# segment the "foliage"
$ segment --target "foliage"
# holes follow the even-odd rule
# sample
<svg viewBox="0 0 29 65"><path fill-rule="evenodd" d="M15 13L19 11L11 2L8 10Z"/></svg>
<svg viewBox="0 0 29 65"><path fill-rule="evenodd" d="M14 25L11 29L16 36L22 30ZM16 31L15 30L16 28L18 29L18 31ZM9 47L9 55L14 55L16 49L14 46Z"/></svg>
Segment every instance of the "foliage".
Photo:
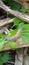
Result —
<svg viewBox="0 0 29 65"><path fill-rule="evenodd" d="M24 23L24 21L18 18L14 18L14 22L13 25L9 30L8 36L10 36L11 37L15 35L20 28L22 28L22 32L21 33L20 38L22 38L23 42L28 43L29 43L29 23ZM12 0L2 0L4 1L6 5L10 6L11 9L21 11L19 12L25 13L29 11L29 10L22 8L21 5ZM7 63L9 58L9 53L7 52L2 53L4 54L0 54L0 65L3 65L3 63ZM6 39L5 38L6 35L2 34L0 34L0 51L3 49L5 42ZM8 41L8 46L12 49L14 49L16 44L16 41L10 41L6 40ZM15 16L10 15L11 18Z"/></svg>
<svg viewBox="0 0 29 65"><path fill-rule="evenodd" d="M19 18L15 18L14 21L14 25L18 25L20 21L20 19Z"/></svg>
<svg viewBox="0 0 29 65"><path fill-rule="evenodd" d="M9 57L9 53L8 52L4 52L6 53L3 53L2 58L3 63L9 62L8 61Z"/></svg>
<svg viewBox="0 0 29 65"><path fill-rule="evenodd" d="M22 8L19 10L23 13L27 13L28 11L28 9Z"/></svg>
<svg viewBox="0 0 29 65"><path fill-rule="evenodd" d="M5 39L4 38L0 38L0 49L1 51L4 45L5 41Z"/></svg>
<svg viewBox="0 0 29 65"><path fill-rule="evenodd" d="M18 30L16 28L15 30L11 29L10 28L10 32L9 36L11 36L11 37L15 35L16 34Z"/></svg>
<svg viewBox="0 0 29 65"><path fill-rule="evenodd" d="M17 24L16 30L14 27L12 30L12 28L8 31L10 31L8 34L8 36L12 37L13 36L17 33L18 29L22 27L22 29L23 27L22 32L20 36L25 43L29 43L29 24L26 24L22 21L17 18L14 19L14 24L12 24L16 26ZM1 37L4 36L3 35L0 36L1 38L0 39L0 49L1 51L4 45L5 41L5 39ZM17 42L9 41L8 44L10 47L10 48L14 48L16 43ZM17 23L18 21L18 25Z"/></svg>
<svg viewBox="0 0 29 65"><path fill-rule="evenodd" d="M10 41L9 40L8 44L11 49L15 49L14 48L16 44L16 42Z"/></svg>
<svg viewBox="0 0 29 65"><path fill-rule="evenodd" d="M24 21L18 18L14 18L14 22L13 25L9 30L8 36L12 37L13 36L17 33L18 29L20 29L22 26L22 31L20 36L24 42L29 43L29 24L28 23L24 23ZM29 12L27 11L29 10L22 8L22 6L16 2L12 0L3 0L3 1L6 5L10 6L11 9L17 10L22 12L23 13ZM2 38L5 36L2 34L0 34L0 49L1 51L3 47L5 42L5 38ZM14 48L16 43L17 42L9 41L8 44L11 48ZM13 16L12 15L12 17L13 17Z"/></svg>
<svg viewBox="0 0 29 65"><path fill-rule="evenodd" d="M25 43L29 43L29 24L27 24L17 18L16 17L14 25L16 26L17 24L17 28L15 29L10 29L10 31L9 35L12 36L13 36L17 33L18 29L22 27L22 29L23 27L22 32L20 36ZM18 21L18 25L17 23Z"/></svg>
<svg viewBox="0 0 29 65"><path fill-rule="evenodd" d="M9 53L7 52L2 53L4 54L0 54L0 65L3 65L3 63L7 63L9 58Z"/></svg>
<svg viewBox="0 0 29 65"><path fill-rule="evenodd" d="M29 43L29 24L24 24L23 29L21 35L22 40L26 43Z"/></svg>
<svg viewBox="0 0 29 65"><path fill-rule="evenodd" d="M0 34L0 38L4 37L4 34Z"/></svg>
<svg viewBox="0 0 29 65"><path fill-rule="evenodd" d="M11 27L10 30L9 30L10 32L8 33L8 36L12 37L13 36L17 33L18 29L20 29L22 27L22 31L20 36L25 43L29 43L29 24L24 23L25 22L17 18L14 19L14 23L13 26ZM3 34L0 35L1 38L0 38L0 50L2 50L3 47L5 42L5 39L3 38L4 35ZM8 40L7 41L8 41L8 45L10 46L10 48L14 48L16 44L16 42L13 42L13 41L8 41ZM13 27L14 25L17 26L16 28ZM13 27L13 28L12 27Z"/></svg>
<svg viewBox="0 0 29 65"><path fill-rule="evenodd" d="M6 5L10 6L11 9L21 11L23 13L29 12L28 11L28 9L22 8L22 5L12 0L3 0Z"/></svg>
<svg viewBox="0 0 29 65"><path fill-rule="evenodd" d="M20 5L14 1L12 0L7 1L9 0L3 0L6 4L10 6L11 9L18 10L20 9Z"/></svg>

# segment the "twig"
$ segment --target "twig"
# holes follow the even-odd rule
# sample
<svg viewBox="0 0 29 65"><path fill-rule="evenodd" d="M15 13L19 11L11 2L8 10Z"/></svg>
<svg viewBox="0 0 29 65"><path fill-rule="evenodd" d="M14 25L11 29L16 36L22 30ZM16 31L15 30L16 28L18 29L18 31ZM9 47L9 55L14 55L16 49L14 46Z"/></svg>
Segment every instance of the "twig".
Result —
<svg viewBox="0 0 29 65"><path fill-rule="evenodd" d="M14 18L12 19L8 18L4 18L6 19L0 20L0 27L11 23L13 22Z"/></svg>
<svg viewBox="0 0 29 65"><path fill-rule="evenodd" d="M6 34L10 33L8 32L10 31L6 28L4 26L1 30L0 28L0 34L2 34L4 32Z"/></svg>
<svg viewBox="0 0 29 65"><path fill-rule="evenodd" d="M0 34L2 34L4 30L2 28L0 31Z"/></svg>
<svg viewBox="0 0 29 65"><path fill-rule="evenodd" d="M10 31L6 28L4 28L5 35L6 34L10 33L8 32Z"/></svg>
<svg viewBox="0 0 29 65"><path fill-rule="evenodd" d="M29 23L29 16L21 13L22 12L15 11L8 8L10 7L6 6L3 2L0 2L0 7L6 11L19 18Z"/></svg>

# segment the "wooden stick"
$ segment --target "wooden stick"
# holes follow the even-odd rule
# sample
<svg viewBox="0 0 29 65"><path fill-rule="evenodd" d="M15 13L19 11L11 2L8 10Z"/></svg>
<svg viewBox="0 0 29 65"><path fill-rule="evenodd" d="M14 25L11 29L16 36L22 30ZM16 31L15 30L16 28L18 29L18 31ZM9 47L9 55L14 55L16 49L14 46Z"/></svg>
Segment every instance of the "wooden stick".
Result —
<svg viewBox="0 0 29 65"><path fill-rule="evenodd" d="M13 22L14 18L12 19L8 18L4 18L6 19L0 20L0 27L4 26L5 25L9 24Z"/></svg>
<svg viewBox="0 0 29 65"><path fill-rule="evenodd" d="M29 23L29 15L22 14L21 12L16 11L12 10L2 2L0 2L0 7L6 11L10 13L18 18L23 20Z"/></svg>
<svg viewBox="0 0 29 65"><path fill-rule="evenodd" d="M4 28L0 29L0 34L3 34L3 32L6 34L10 33L9 32L8 28L6 27L2 27Z"/></svg>

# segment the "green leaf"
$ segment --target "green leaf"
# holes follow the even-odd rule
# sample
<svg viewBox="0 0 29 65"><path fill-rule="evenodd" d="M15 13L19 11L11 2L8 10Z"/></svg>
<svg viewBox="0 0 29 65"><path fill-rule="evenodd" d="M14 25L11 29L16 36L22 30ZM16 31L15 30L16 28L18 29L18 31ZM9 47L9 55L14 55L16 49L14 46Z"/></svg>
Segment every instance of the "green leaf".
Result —
<svg viewBox="0 0 29 65"><path fill-rule="evenodd" d="M17 18L15 18L14 21L14 25L19 25L20 20Z"/></svg>
<svg viewBox="0 0 29 65"><path fill-rule="evenodd" d="M2 53L4 54L0 54L0 65L4 65L2 64L8 62L9 57L9 53L7 52Z"/></svg>
<svg viewBox="0 0 29 65"><path fill-rule="evenodd" d="M29 24L25 24L24 23L23 28L21 35L22 40L26 43L29 43Z"/></svg>
<svg viewBox="0 0 29 65"><path fill-rule="evenodd" d="M10 29L10 33L9 31L8 36L13 36L17 33L18 29L22 27L23 28L24 23L22 23L24 22L20 23L16 29Z"/></svg>
<svg viewBox="0 0 29 65"><path fill-rule="evenodd" d="M23 24L24 21L18 18L15 18L14 21L14 25L19 25L21 22Z"/></svg>
<svg viewBox="0 0 29 65"><path fill-rule="evenodd" d="M23 27L22 33L29 33L29 24L24 24Z"/></svg>
<svg viewBox="0 0 29 65"><path fill-rule="evenodd" d="M0 65L3 65L2 58L1 54L0 57Z"/></svg>
<svg viewBox="0 0 29 65"><path fill-rule="evenodd" d="M4 34L0 34L0 38L4 36Z"/></svg>
<svg viewBox="0 0 29 65"><path fill-rule="evenodd" d="M12 36L13 36L17 33L18 29L13 30L15 29L10 29L10 33L7 35Z"/></svg>
<svg viewBox="0 0 29 65"><path fill-rule="evenodd" d="M24 28L23 26L24 29L29 29L29 24L24 24Z"/></svg>
<svg viewBox="0 0 29 65"><path fill-rule="evenodd" d="M21 37L23 41L23 42L28 43L29 43L29 36L22 35Z"/></svg>
<svg viewBox="0 0 29 65"><path fill-rule="evenodd" d="M3 63L7 63L9 58L9 53L8 52L4 52L2 56L2 59Z"/></svg>
<svg viewBox="0 0 29 65"><path fill-rule="evenodd" d="M18 29L22 27L23 28L24 23L23 22L18 25Z"/></svg>
<svg viewBox="0 0 29 65"><path fill-rule="evenodd" d="M0 38L0 49L1 51L4 45L5 41L5 39L4 38Z"/></svg>
<svg viewBox="0 0 29 65"><path fill-rule="evenodd" d="M23 13L29 12L28 11L28 9L22 8L19 10Z"/></svg>
<svg viewBox="0 0 29 65"><path fill-rule="evenodd" d="M23 36L28 36L29 38L29 33L27 31L26 33L22 33Z"/></svg>
<svg viewBox="0 0 29 65"><path fill-rule="evenodd" d="M13 49L15 47L16 43L17 42L9 41L8 44L11 49Z"/></svg>

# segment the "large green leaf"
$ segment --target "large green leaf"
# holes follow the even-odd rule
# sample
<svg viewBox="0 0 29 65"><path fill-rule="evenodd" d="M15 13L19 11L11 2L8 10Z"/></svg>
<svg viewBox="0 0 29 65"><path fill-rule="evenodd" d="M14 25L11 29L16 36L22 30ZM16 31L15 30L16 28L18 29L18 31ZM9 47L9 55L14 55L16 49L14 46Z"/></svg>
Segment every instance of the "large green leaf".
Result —
<svg viewBox="0 0 29 65"><path fill-rule="evenodd" d="M2 59L3 63L7 63L9 58L9 53L8 52L4 52L2 56Z"/></svg>
<svg viewBox="0 0 29 65"><path fill-rule="evenodd" d="M8 44L11 49L13 49L15 47L16 43L17 42L9 41Z"/></svg>
<svg viewBox="0 0 29 65"><path fill-rule="evenodd" d="M1 51L4 45L5 41L5 39L4 38L0 38L0 49Z"/></svg>
<svg viewBox="0 0 29 65"><path fill-rule="evenodd" d="M29 43L29 36L23 35L21 37L23 41L23 42L28 43Z"/></svg>
<svg viewBox="0 0 29 65"><path fill-rule="evenodd" d="M3 63L7 63L9 58L9 53L7 52L2 53L4 54L0 54L0 65L3 65Z"/></svg>
<svg viewBox="0 0 29 65"><path fill-rule="evenodd" d="M21 32L21 37L24 42L29 43L29 24L24 24L23 27L22 34Z"/></svg>

